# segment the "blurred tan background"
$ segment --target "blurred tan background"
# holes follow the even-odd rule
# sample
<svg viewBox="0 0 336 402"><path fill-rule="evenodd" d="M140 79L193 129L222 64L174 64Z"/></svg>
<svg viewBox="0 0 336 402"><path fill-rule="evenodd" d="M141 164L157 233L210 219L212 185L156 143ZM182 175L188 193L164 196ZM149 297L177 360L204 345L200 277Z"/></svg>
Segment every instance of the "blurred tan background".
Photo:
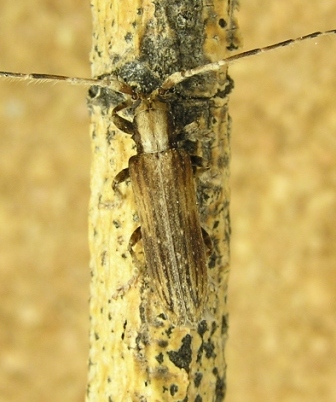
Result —
<svg viewBox="0 0 336 402"><path fill-rule="evenodd" d="M329 402L335 400L336 356L336 187L336 37L329 37L244 61L229 69L237 86L231 97L231 115L233 119L232 152L232 260L229 301L230 307L230 337L227 347L228 377L228 402ZM86 90L62 85L31 85L0 81L0 397L0 401L69 402L84 400L88 343L89 258L87 240L87 214L90 160L89 121L85 100ZM88 56L91 40L90 6L87 0L2 0L0 4L0 69L24 72L43 72L68 75L90 76ZM294 0L252 0L241 2L241 10L237 15L246 50L315 31L335 28L336 3L332 0L313 2Z"/></svg>

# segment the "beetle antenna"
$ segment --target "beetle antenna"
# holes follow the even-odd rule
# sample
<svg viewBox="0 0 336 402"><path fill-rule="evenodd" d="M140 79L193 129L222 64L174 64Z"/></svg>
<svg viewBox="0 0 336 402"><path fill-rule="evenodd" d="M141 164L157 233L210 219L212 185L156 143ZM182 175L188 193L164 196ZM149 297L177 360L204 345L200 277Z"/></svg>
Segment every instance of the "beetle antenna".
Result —
<svg viewBox="0 0 336 402"><path fill-rule="evenodd" d="M292 45L302 42L306 40L311 40L320 37L328 35L332 35L336 34L336 29L326 31L310 33L310 34L293 39L291 39L276 43L265 47L252 49L247 51L242 52L221 60L211 63L180 72L176 72L172 74L165 80L161 86L161 90L165 91L193 76L210 72L218 71L221 67L230 65L239 60L254 56L277 49L282 47L286 47Z"/></svg>

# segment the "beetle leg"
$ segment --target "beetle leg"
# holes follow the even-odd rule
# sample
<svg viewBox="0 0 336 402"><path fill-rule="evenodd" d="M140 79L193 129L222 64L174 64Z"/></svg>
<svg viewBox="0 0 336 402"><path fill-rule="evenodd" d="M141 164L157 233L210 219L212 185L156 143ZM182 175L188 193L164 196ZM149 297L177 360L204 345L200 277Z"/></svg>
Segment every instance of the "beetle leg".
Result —
<svg viewBox="0 0 336 402"><path fill-rule="evenodd" d="M129 172L129 168L124 168L126 169L121 170L115 177L112 184L112 188L114 191L118 191L118 185L123 182L129 179L130 177Z"/></svg>
<svg viewBox="0 0 336 402"><path fill-rule="evenodd" d="M118 112L129 107L133 105L133 102L130 100L125 100L127 101L121 103L114 108L112 112L112 120L116 127L125 133L133 135L134 131L134 127L132 122L126 119L125 119L118 114Z"/></svg>
<svg viewBox="0 0 336 402"><path fill-rule="evenodd" d="M128 250L136 267L140 267L141 266L139 261L133 249L133 245L134 247L141 239L141 229L139 226L133 233L129 241ZM124 285L118 288L117 289L117 290L112 297L115 299L123 295L135 284L139 277L139 274L140 270L136 268L136 272L128 282Z"/></svg>
<svg viewBox="0 0 336 402"><path fill-rule="evenodd" d="M201 228L203 240L205 245L207 248L207 256L209 257L211 254L213 250L213 244L211 239L209 235L205 229Z"/></svg>
<svg viewBox="0 0 336 402"><path fill-rule="evenodd" d="M208 166L204 159L204 158L201 157L197 155L191 155L190 157L192 165L197 168L197 167L202 168L207 168Z"/></svg>
<svg viewBox="0 0 336 402"><path fill-rule="evenodd" d="M137 257L135 251L134 253L133 247L141 240L142 236L141 231L141 227L138 227L132 234L129 241L128 250L131 255L134 262L136 266L140 267L140 263Z"/></svg>

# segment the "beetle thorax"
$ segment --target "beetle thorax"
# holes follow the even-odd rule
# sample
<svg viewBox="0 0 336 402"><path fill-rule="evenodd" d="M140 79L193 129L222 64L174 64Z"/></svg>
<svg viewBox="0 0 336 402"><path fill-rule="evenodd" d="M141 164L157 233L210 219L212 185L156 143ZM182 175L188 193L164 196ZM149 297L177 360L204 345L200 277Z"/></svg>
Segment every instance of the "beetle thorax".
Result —
<svg viewBox="0 0 336 402"><path fill-rule="evenodd" d="M141 101L140 105L136 109L134 120L135 125L135 129L138 135L135 137L137 145L142 151L144 153L152 153L161 152L171 148L172 146L172 138L173 134L172 119L169 109L169 105L158 100L145 99Z"/></svg>

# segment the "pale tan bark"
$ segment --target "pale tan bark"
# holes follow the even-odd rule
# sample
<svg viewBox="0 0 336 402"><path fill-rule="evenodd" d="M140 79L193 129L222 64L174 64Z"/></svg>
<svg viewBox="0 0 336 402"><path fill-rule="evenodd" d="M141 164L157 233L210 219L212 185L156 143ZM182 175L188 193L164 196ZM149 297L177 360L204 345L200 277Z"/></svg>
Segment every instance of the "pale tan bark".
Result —
<svg viewBox="0 0 336 402"><path fill-rule="evenodd" d="M198 86L179 88L177 98L172 104L177 128L196 120L201 131L211 131L199 141L198 152L209 164L209 169L197 178L199 205L202 223L211 236L214 248L209 264L210 287L205 319L196 329L186 326L174 327L167 321L154 318L164 312L151 288L150 278L146 277L146 271L141 271L138 280L127 289L122 296L114 298L119 287L127 287L137 271L127 250L129 238L138 225L131 186L120 187L121 196L112 191L111 184L116 174L127 166L128 160L135 151L130 137L116 129L111 120L112 108L122 99L106 91L91 92L93 164L91 184L90 225L91 270L92 276L90 310L91 316L89 374L87 401L178 401L185 400L222 401L226 392L224 348L227 335L227 317L226 294L229 256L229 208L228 164L230 159L229 136L229 121L226 93L230 92L231 82L226 79L225 71L221 71L217 76L197 77ZM153 4L150 0L136 1L120 1L94 0L92 4L94 41L92 55L93 75L98 76L116 71L131 84L140 84L142 90L148 91L154 76L159 82L170 73L223 58L227 53L227 47L233 49L237 44L233 15L232 2L197 3L193 2L177 3L170 1ZM124 67L135 61L131 68ZM139 75L131 76L137 70Z"/></svg>

